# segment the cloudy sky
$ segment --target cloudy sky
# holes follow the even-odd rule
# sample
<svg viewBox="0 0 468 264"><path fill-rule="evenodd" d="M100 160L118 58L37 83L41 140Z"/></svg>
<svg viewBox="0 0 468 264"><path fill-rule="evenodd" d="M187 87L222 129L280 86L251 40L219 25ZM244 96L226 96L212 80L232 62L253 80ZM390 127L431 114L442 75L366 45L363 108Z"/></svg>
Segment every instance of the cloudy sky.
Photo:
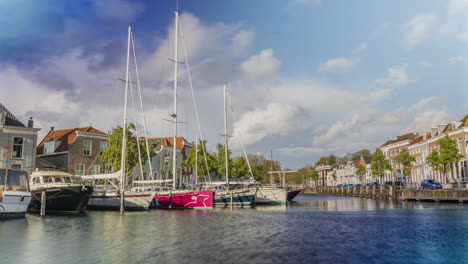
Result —
<svg viewBox="0 0 468 264"><path fill-rule="evenodd" d="M339 155L365 148L374 149L388 139L407 132L420 132L433 125L459 119L468 113L467 65L468 59L468 0L371 1L293 0L220 1L216 0L180 1L181 27L199 110L202 133L212 147L222 141L223 119L222 85L227 82L233 107L229 123L232 147L240 154L241 140L249 153L262 153L268 156L271 149L285 167L298 168L314 162L321 156L331 154ZM32 115L36 126L42 128L40 140L52 125L58 129L91 125L106 132L123 121L123 83L116 78L125 78L127 26L132 23L149 136L172 136L171 124L162 120L173 112L173 64L169 59L174 58L174 17L175 1L99 0L68 1L56 0L0 0L0 101L24 122ZM180 135L195 141L197 126L185 64L180 64L179 119L188 123L179 125ZM130 121L133 121L133 110L130 104ZM181 61L186 61L180 46Z"/></svg>

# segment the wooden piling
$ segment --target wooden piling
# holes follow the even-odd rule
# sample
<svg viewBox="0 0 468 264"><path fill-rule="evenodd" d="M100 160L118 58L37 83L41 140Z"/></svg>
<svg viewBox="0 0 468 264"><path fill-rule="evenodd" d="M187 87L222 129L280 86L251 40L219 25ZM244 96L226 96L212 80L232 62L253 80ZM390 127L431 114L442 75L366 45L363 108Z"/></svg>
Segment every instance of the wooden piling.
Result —
<svg viewBox="0 0 468 264"><path fill-rule="evenodd" d="M41 201L40 216L45 216L46 204L46 191L42 191L41 196Z"/></svg>

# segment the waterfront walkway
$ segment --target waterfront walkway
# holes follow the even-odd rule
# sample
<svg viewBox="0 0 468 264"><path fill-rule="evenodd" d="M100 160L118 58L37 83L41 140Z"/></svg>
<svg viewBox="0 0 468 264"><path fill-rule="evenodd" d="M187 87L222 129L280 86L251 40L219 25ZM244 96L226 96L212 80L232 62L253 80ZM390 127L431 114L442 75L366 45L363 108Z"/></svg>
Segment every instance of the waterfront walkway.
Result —
<svg viewBox="0 0 468 264"><path fill-rule="evenodd" d="M380 199L406 200L411 201L422 201L445 202L455 202L464 203L468 202L468 189L449 189L429 190L407 189L399 189L375 187L376 188L355 188L333 187L309 187L304 189L304 194L319 194L341 196L346 196L367 198Z"/></svg>

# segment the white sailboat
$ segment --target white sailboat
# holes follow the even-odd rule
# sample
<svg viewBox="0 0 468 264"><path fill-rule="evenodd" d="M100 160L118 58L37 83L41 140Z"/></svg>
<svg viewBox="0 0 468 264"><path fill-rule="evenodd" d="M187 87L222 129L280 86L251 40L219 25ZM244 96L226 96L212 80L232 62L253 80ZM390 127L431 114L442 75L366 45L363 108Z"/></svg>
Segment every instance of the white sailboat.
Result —
<svg viewBox="0 0 468 264"><path fill-rule="evenodd" d="M127 112L128 88L130 81L129 70L130 64L130 54L132 35L132 28L129 24L128 31L128 38L127 59L126 68L125 91L123 127L121 162L121 169L115 173L98 175L82 176L82 180L92 181L95 183L98 181L105 181L107 184L103 186L95 185L95 190L88 204L87 209L114 210L120 210L121 214L126 210L130 211L147 210L154 194L150 191L143 192L139 191L126 190L126 177L125 173L126 169L127 132Z"/></svg>

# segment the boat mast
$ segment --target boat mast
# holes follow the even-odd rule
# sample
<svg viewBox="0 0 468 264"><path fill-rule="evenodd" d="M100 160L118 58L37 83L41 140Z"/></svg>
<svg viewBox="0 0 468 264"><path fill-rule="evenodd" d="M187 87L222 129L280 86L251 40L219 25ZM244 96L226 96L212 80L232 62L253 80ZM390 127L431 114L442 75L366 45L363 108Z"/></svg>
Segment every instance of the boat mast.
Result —
<svg viewBox="0 0 468 264"><path fill-rule="evenodd" d="M227 109L226 96L227 88L225 83L224 85L224 127L225 145L225 166L226 182L226 186L228 186L229 182L229 178L228 159L228 143L227 124Z"/></svg>
<svg viewBox="0 0 468 264"><path fill-rule="evenodd" d="M123 130L122 146L121 163L121 168L120 191L120 214L123 215L124 213L124 193L125 183L126 161L127 137L127 130L126 124L127 114L127 107L129 76L130 48L131 28L131 24L128 27L128 38L127 59L126 68L125 91L124 107Z"/></svg>
<svg viewBox="0 0 468 264"><path fill-rule="evenodd" d="M173 180L173 184L172 189L175 190L176 188L176 176L177 178L176 169L176 156L177 134L177 100L178 78L178 46L179 28L179 24L178 20L179 18L179 14L178 9L176 9L175 16L175 44L174 77L174 112L171 116L173 117L173 128L174 132L173 139L173 164L172 168Z"/></svg>
<svg viewBox="0 0 468 264"><path fill-rule="evenodd" d="M196 135L195 143L196 141L195 150L195 185L199 184L198 183L198 142L197 144L198 140L198 138Z"/></svg>
<svg viewBox="0 0 468 264"><path fill-rule="evenodd" d="M270 178L270 185L273 185L273 154L271 149L271 158L270 171L271 169Z"/></svg>

